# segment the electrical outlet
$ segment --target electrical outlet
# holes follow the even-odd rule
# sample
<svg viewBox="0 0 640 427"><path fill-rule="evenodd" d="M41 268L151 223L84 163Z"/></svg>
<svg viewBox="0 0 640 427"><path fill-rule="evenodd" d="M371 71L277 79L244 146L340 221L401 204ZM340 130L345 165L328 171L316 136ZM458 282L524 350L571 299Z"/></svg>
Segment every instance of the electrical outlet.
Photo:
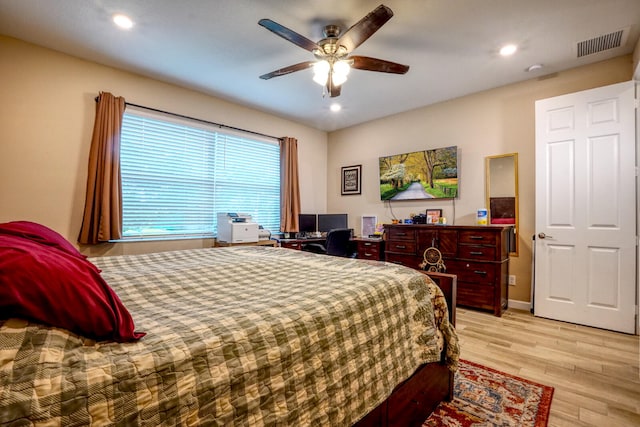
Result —
<svg viewBox="0 0 640 427"><path fill-rule="evenodd" d="M516 284L516 276L514 275L509 275L508 280L508 284L511 286L515 286Z"/></svg>

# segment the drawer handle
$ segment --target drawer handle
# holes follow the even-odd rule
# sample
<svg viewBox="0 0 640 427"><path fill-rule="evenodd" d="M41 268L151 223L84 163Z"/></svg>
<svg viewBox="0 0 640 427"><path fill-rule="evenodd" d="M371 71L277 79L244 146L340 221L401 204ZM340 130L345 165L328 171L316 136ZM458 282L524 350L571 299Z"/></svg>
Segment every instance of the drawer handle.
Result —
<svg viewBox="0 0 640 427"><path fill-rule="evenodd" d="M396 245L396 248L400 249L404 249L407 247L404 245Z"/></svg>
<svg viewBox="0 0 640 427"><path fill-rule="evenodd" d="M373 255L374 254L368 253L365 252L364 255L366 257L372 257Z"/></svg>
<svg viewBox="0 0 640 427"><path fill-rule="evenodd" d="M365 242L364 245L365 246L370 246L373 244L369 242Z"/></svg>
<svg viewBox="0 0 640 427"><path fill-rule="evenodd" d="M483 252L479 251L471 251L470 254L473 255L483 255Z"/></svg>
<svg viewBox="0 0 640 427"><path fill-rule="evenodd" d="M485 275L488 273L486 271L482 271L476 270L475 269L474 274Z"/></svg>
<svg viewBox="0 0 640 427"><path fill-rule="evenodd" d="M405 236L408 234L404 233L396 233L396 235L401 236Z"/></svg>
<svg viewBox="0 0 640 427"><path fill-rule="evenodd" d="M470 239L475 240L480 240L484 239L484 236L472 236L474 235L470 236Z"/></svg>

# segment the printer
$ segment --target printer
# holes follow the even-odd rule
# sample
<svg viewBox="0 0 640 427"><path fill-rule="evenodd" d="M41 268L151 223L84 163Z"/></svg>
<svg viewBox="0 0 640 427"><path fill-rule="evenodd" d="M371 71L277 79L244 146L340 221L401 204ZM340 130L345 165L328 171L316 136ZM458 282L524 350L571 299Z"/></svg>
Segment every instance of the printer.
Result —
<svg viewBox="0 0 640 427"><path fill-rule="evenodd" d="M230 243L235 243L258 242L259 238L259 224L252 222L252 215L237 213L217 213L217 240L220 241Z"/></svg>
<svg viewBox="0 0 640 427"><path fill-rule="evenodd" d="M259 226L258 232L258 236L259 240L270 240L271 238L271 233L269 230L265 229L261 226Z"/></svg>

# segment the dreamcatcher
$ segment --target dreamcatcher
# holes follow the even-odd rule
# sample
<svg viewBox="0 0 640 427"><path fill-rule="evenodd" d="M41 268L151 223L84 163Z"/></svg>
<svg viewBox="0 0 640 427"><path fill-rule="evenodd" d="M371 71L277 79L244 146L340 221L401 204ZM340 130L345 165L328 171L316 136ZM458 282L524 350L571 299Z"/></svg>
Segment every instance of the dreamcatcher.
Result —
<svg viewBox="0 0 640 427"><path fill-rule="evenodd" d="M431 272L446 272L446 267L443 261L441 252L437 248L433 247L428 247L424 252L423 257L423 261L420 265L421 269Z"/></svg>

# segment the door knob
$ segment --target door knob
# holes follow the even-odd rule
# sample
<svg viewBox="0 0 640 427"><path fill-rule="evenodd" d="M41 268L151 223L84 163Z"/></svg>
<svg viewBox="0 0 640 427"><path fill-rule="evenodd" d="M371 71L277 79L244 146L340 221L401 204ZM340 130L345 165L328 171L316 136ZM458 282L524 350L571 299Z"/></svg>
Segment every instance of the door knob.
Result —
<svg viewBox="0 0 640 427"><path fill-rule="evenodd" d="M538 237L541 239L550 238L554 238L552 237L553 236L547 235L543 232L542 232L538 234Z"/></svg>

